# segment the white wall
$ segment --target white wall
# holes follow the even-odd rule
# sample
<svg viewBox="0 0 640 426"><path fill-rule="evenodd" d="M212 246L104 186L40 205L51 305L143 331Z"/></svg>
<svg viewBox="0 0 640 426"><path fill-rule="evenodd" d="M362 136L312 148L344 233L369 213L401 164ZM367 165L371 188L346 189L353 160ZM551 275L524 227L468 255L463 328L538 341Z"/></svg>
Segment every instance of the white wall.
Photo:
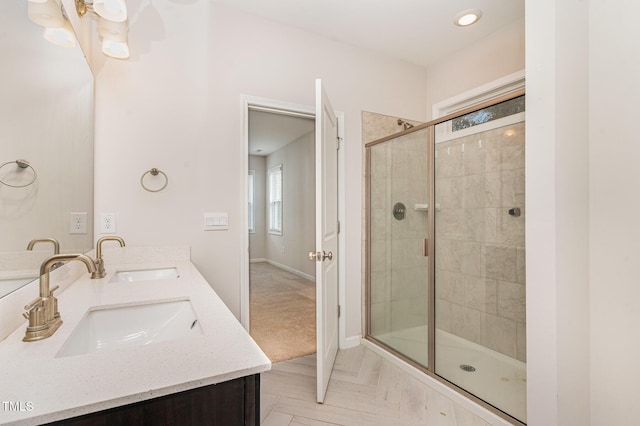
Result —
<svg viewBox="0 0 640 426"><path fill-rule="evenodd" d="M640 322L640 285L637 257L640 252L640 226L638 220L640 209L639 187L640 179L640 144L638 140L638 116L640 112L637 87L640 66L637 53L640 27L628 17L640 15L640 2L626 0L604 1L589 1L589 119L590 183L589 199L590 295L591 401L590 401L592 425L637 424L637 409L640 405L640 393L638 389L640 349L638 326Z"/></svg>
<svg viewBox="0 0 640 426"><path fill-rule="evenodd" d="M107 61L96 76L96 212L116 212L118 232L130 245L165 244L190 244L193 261L232 311L239 316L240 292L240 212L245 201L240 173L241 157L241 93L306 105L314 105L314 78L323 78L335 108L346 113L346 218L343 228L346 238L346 338L361 334L361 178L362 174L361 111L366 110L419 119L426 117L426 77L423 69L204 1L143 3L132 1L127 4L133 12L129 37L132 57L129 61ZM166 172L170 179L168 187L160 193L146 193L139 185L140 174L154 166ZM202 215L206 211L229 212L230 226L229 231L207 232L201 231Z"/></svg>
<svg viewBox="0 0 640 426"><path fill-rule="evenodd" d="M249 234L249 259L266 259L266 196L266 158L263 156L257 156L249 155L248 160L249 170L255 170L254 181L254 232Z"/></svg>
<svg viewBox="0 0 640 426"><path fill-rule="evenodd" d="M447 58L428 68L427 95L428 120L432 119L432 106L437 103L508 75L521 70L525 68L524 55L525 34L524 19L513 23L459 51L453 53Z"/></svg>
<svg viewBox="0 0 640 426"><path fill-rule="evenodd" d="M551 0L527 4L527 148L526 159L527 225L527 323L528 409L529 425L589 424L589 389L588 308L589 304L588 159L588 76L586 43L588 33L585 4Z"/></svg>
<svg viewBox="0 0 640 426"><path fill-rule="evenodd" d="M640 64L633 53L640 31L628 17L640 13L640 4L625 0L589 2L547 0L527 3L527 213L527 249L528 397L529 425L619 425L637 423L635 409L640 401L637 385L640 369L637 363L640 352L637 327L640 317L637 301L640 297L640 289L633 255L639 252L640 230L635 215L640 209L640 200L635 196L640 178L640 147L636 141L637 93L635 87Z"/></svg>
<svg viewBox="0 0 640 426"><path fill-rule="evenodd" d="M310 132L287 145L283 148L266 157L266 170L281 164L283 177L283 230L282 235L266 234L266 255L267 259L309 276L315 276L315 263L308 260L308 253L315 250L315 132Z"/></svg>

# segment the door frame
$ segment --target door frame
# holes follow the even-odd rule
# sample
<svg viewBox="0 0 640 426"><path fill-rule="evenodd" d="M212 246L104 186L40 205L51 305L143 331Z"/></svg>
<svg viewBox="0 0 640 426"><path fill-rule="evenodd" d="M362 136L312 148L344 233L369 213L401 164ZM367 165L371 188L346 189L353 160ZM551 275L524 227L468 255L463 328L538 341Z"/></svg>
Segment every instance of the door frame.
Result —
<svg viewBox="0 0 640 426"><path fill-rule="evenodd" d="M248 182L249 130L249 109L258 109L294 116L302 115L315 117L315 106L298 104L248 95L241 95L241 103L242 131L240 165L241 182L240 193L242 197L241 207L240 278L240 322L246 330L250 332L249 255L248 208L245 195ZM338 219L343 226L338 238L338 297L342 312L338 320L339 334L339 348L346 348L346 322L345 307L346 303L345 240L344 226L345 222L345 145L344 112L335 111L337 115L341 145L338 151ZM310 83L310 93L314 92L313 87ZM314 251L315 247L308 249Z"/></svg>

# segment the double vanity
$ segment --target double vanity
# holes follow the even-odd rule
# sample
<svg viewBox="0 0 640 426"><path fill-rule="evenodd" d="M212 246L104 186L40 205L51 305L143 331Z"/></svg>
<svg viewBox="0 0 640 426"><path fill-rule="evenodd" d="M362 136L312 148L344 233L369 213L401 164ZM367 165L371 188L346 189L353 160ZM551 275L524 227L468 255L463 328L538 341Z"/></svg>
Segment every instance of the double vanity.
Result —
<svg viewBox="0 0 640 426"><path fill-rule="evenodd" d="M0 424L40 424L62 421L66 424L119 424L125 419L136 419L149 423L245 425L259 423L259 375L272 367L269 360L190 261L188 247L151 248L135 247L105 249L103 254L106 273L103 278L93 279L81 262L70 262L50 273L51 286L67 281L67 287L56 295L62 323L52 335L39 341L23 342L27 325L25 321L0 343L0 366ZM19 290L32 298L38 297L38 282ZM0 301L1 311L9 300Z"/></svg>

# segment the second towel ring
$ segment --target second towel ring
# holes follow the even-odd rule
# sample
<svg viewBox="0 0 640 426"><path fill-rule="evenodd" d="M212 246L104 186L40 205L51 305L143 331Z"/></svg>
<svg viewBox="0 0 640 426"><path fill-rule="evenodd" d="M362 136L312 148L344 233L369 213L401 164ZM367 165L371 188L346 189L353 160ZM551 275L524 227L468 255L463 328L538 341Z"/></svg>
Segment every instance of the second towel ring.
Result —
<svg viewBox="0 0 640 426"><path fill-rule="evenodd" d="M160 170L156 168L152 168L144 173L143 174L140 179L141 186L147 191L152 192L158 192L163 190L168 184L168 178L166 174ZM144 179L147 174L154 176L162 175L164 179L164 183L160 188L156 189L151 189L147 187L144 183Z"/></svg>
<svg viewBox="0 0 640 426"><path fill-rule="evenodd" d="M8 183L0 178L0 183L10 187L17 188L21 188L26 187L34 183L37 179L37 173L35 169L31 166L27 160L22 159L18 159L18 160L6 162L4 164L0 165L0 169L10 164L15 163L21 169L29 168L33 171L33 176L32 180L25 184L21 185L17 185Z"/></svg>

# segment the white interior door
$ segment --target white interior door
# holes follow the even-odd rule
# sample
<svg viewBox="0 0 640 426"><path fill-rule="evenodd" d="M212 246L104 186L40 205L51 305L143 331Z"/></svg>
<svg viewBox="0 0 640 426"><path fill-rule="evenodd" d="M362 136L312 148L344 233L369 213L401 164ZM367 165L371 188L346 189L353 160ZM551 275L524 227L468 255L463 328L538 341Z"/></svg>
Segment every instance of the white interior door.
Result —
<svg viewBox="0 0 640 426"><path fill-rule="evenodd" d="M317 324L316 328L317 342L317 402L323 403L338 349L338 180L338 123L336 115L322 86L322 82L318 79L316 83L316 228L316 252L310 254L316 261L316 302Z"/></svg>

